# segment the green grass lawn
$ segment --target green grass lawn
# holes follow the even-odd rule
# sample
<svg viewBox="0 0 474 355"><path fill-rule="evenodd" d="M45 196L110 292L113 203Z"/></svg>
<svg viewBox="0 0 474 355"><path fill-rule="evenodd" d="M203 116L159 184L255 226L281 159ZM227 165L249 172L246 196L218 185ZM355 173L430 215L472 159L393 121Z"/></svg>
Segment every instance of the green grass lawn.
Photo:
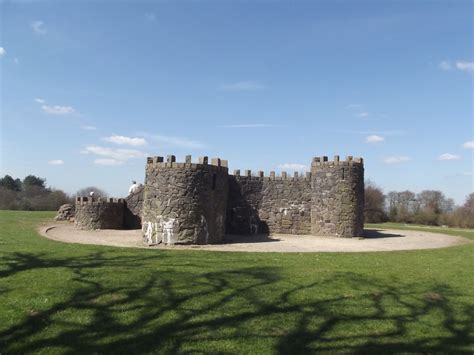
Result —
<svg viewBox="0 0 474 355"><path fill-rule="evenodd" d="M232 253L201 251L167 251L117 248L59 243L42 238L34 231L37 225L51 219L54 213L0 211L0 353L169 353L203 352L224 353L304 353L315 352L380 353L411 352L472 353L474 349L474 244L434 250L371 253L314 253L310 254Z"/></svg>

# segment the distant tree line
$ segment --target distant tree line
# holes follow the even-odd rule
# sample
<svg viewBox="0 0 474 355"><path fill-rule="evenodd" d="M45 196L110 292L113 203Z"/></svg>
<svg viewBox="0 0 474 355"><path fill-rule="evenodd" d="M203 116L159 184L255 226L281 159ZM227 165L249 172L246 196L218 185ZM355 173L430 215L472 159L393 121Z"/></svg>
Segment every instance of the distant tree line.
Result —
<svg viewBox="0 0 474 355"><path fill-rule="evenodd" d="M61 205L68 203L74 203L75 196L88 196L90 191L94 191L96 196L100 196L107 197L106 193L95 187L87 187L80 190L71 197L63 191L58 189L54 189L46 186L46 179L32 175L28 175L22 181L18 178L15 179L9 175L6 175L0 179L0 209L5 210L28 210L32 211L47 210L58 210Z"/></svg>
<svg viewBox="0 0 474 355"><path fill-rule="evenodd" d="M433 190L425 190L419 193L415 193L408 190L399 192L392 191L385 195L381 189L371 181L367 181L365 189L365 223L393 222L410 223L439 226L444 225L453 227L474 228L474 192L467 196L465 203L461 206L455 206L454 201L444 195L441 191Z"/></svg>
<svg viewBox="0 0 474 355"><path fill-rule="evenodd" d="M419 193L406 190L400 192L392 191L385 195L381 189L371 181L367 181L365 188L365 223L391 222L412 223L431 225L445 225L466 228L474 228L474 192L467 196L466 201L462 206L455 206L454 201L446 197L442 192L434 190L425 190ZM46 187L46 179L31 175L26 176L23 180L15 179L9 175L5 175L0 181L0 209L17 210L58 210L61 205L67 203L74 203L75 196L88 196L92 190L95 196L108 197L104 191L96 187L91 186L80 189L71 197L61 190Z"/></svg>

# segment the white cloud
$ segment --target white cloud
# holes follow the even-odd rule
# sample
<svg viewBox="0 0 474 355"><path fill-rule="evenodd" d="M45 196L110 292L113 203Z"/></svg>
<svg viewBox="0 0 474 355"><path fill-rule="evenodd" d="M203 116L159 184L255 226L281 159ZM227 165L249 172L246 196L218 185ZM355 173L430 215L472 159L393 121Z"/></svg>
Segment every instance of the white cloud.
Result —
<svg viewBox="0 0 474 355"><path fill-rule="evenodd" d="M120 145L141 146L146 145L147 141L143 138L133 137L129 137L117 135L113 135L113 136L101 138L105 141L116 144Z"/></svg>
<svg viewBox="0 0 474 355"><path fill-rule="evenodd" d="M279 164L277 168L297 171L305 171L309 170L307 166L303 164L293 163L283 163L285 164Z"/></svg>
<svg viewBox="0 0 474 355"><path fill-rule="evenodd" d="M0 47L0 57L4 56L6 54L6 50L2 47Z"/></svg>
<svg viewBox="0 0 474 355"><path fill-rule="evenodd" d="M257 91L265 89L266 87L258 82L254 81L243 81L239 82L227 84L224 84L220 86L220 90L231 91Z"/></svg>
<svg viewBox="0 0 474 355"><path fill-rule="evenodd" d="M43 104L45 103L45 100L40 98L35 98L34 100L36 103Z"/></svg>
<svg viewBox="0 0 474 355"><path fill-rule="evenodd" d="M333 130L330 132L343 133L351 134L370 135L402 135L406 133L405 131L399 130L378 131L368 131L348 130Z"/></svg>
<svg viewBox="0 0 474 355"><path fill-rule="evenodd" d="M396 164L406 162L412 160L408 157L404 156L390 156L392 157L388 157L383 160L385 164Z"/></svg>
<svg viewBox="0 0 474 355"><path fill-rule="evenodd" d="M113 159L108 158L104 158L102 159L96 159L94 160L94 164L98 165L111 166L116 166L124 164L124 161Z"/></svg>
<svg viewBox="0 0 474 355"><path fill-rule="evenodd" d="M109 159L117 160L118 161L125 162L130 159L139 158L143 158L147 156L147 154L141 151L132 149L120 149L105 147L94 145L89 145L80 153L87 154L91 154L103 157ZM101 165L108 164L106 163Z"/></svg>
<svg viewBox="0 0 474 355"><path fill-rule="evenodd" d="M33 21L30 25L33 30L36 34L43 35L47 33L47 30L45 29L44 22L42 21Z"/></svg>
<svg viewBox="0 0 474 355"><path fill-rule="evenodd" d="M51 165L63 165L64 163L64 161L59 159L55 160L52 160L48 161L48 164Z"/></svg>
<svg viewBox="0 0 474 355"><path fill-rule="evenodd" d="M156 21L156 17L154 13L147 13L146 12L145 17L148 21L154 22Z"/></svg>
<svg viewBox="0 0 474 355"><path fill-rule="evenodd" d="M366 137L366 143L379 143L384 141L385 139L383 137L376 135L370 135Z"/></svg>
<svg viewBox="0 0 474 355"><path fill-rule="evenodd" d="M205 148L206 144L198 141L183 137L179 137L162 135L140 134L152 140L157 144L162 146L166 146L183 148L194 149L198 149Z"/></svg>
<svg viewBox="0 0 474 355"><path fill-rule="evenodd" d="M471 62L459 60L454 63L452 63L449 61L442 61L438 64L438 68L442 70L449 71L447 70L457 69L462 71L466 71L470 72L474 71L474 62Z"/></svg>
<svg viewBox="0 0 474 355"><path fill-rule="evenodd" d="M474 62L458 61L456 63L456 68L460 70L469 71L474 71Z"/></svg>
<svg viewBox="0 0 474 355"><path fill-rule="evenodd" d="M453 160L459 160L460 158L460 156L448 153L444 153L446 154L441 154L438 158L438 160L446 161Z"/></svg>
<svg viewBox="0 0 474 355"><path fill-rule="evenodd" d="M474 141L468 141L464 143L463 146L464 149L474 149Z"/></svg>
<svg viewBox="0 0 474 355"><path fill-rule="evenodd" d="M361 108L362 106L362 104L348 104L345 108L350 110L353 109Z"/></svg>
<svg viewBox="0 0 474 355"><path fill-rule="evenodd" d="M82 128L80 129L86 130L90 130L90 131L98 129L94 126L89 125L85 125L80 127Z"/></svg>
<svg viewBox="0 0 474 355"><path fill-rule="evenodd" d="M284 127L280 125L266 124L232 124L230 125L220 125L216 127L221 128L260 128L279 127Z"/></svg>
<svg viewBox="0 0 474 355"><path fill-rule="evenodd" d="M355 115L358 117L363 118L369 117L368 116L371 114L368 112L362 112Z"/></svg>
<svg viewBox="0 0 474 355"><path fill-rule="evenodd" d="M438 64L438 68L442 70L451 70L452 68L452 66L450 62L448 61L442 61Z"/></svg>
<svg viewBox="0 0 474 355"><path fill-rule="evenodd" d="M42 105L41 107L44 112L48 114L59 115L66 115L75 113L75 111L72 107L68 106L52 105L53 106L47 105Z"/></svg>

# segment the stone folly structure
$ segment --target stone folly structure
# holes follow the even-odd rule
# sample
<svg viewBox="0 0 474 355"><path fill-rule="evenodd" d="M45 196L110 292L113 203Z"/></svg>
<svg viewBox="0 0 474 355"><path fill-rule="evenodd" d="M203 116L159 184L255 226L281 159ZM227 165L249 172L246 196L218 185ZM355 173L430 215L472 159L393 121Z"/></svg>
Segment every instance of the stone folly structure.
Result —
<svg viewBox="0 0 474 355"><path fill-rule="evenodd" d="M82 197L76 201L76 225L81 228L95 229L102 228L142 228L144 242L150 245L162 243L169 244L205 244L222 242L225 234L242 234L246 235L283 233L290 234L309 234L342 237L362 236L363 229L364 185L363 159L348 157L342 162L337 155L331 162L326 156L313 158L311 171L300 177L297 172L291 177L284 171L279 177L273 172L266 176L260 171L254 176L249 169L242 174L236 169L233 175L228 174L228 161L217 158L209 160L202 156L196 164L191 161L191 156L186 156L185 162L176 162L176 157L170 154L165 161L163 157L151 157L147 159L145 182L144 186L125 200L105 200Z"/></svg>

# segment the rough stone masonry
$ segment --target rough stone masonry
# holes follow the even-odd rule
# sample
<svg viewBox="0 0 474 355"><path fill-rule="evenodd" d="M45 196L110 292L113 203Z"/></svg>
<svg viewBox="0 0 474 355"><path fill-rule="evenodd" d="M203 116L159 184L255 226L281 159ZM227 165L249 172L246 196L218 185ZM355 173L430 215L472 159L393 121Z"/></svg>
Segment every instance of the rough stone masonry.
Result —
<svg viewBox="0 0 474 355"><path fill-rule="evenodd" d="M161 156L147 158L145 183L142 189L118 203L114 200L90 201L78 198L76 205L77 225L81 228L91 229L104 228L142 228L144 242L150 245L162 243L169 244L205 244L222 242L225 234L242 234L246 235L283 233L288 234L308 234L344 237L361 236L363 231L364 175L363 159L349 156L342 162L337 155L331 162L326 156L313 158L311 171L300 177L297 172L291 177L284 171L279 177L273 171L267 176L260 170L256 175L247 169L243 175L237 169L232 176L228 173L228 161L215 158L209 162L208 157L201 157L197 163L193 163L190 156L186 156L185 162L179 163L174 155L169 155L165 161ZM124 212L118 212L121 205Z"/></svg>

